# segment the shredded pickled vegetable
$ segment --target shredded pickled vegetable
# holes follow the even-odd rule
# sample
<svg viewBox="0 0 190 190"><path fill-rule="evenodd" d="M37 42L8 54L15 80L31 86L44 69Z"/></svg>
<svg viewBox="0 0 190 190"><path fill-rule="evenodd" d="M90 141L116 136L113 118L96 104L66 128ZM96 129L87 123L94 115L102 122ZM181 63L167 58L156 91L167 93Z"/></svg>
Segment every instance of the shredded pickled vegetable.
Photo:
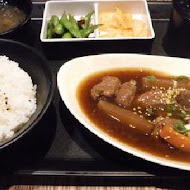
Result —
<svg viewBox="0 0 190 190"><path fill-rule="evenodd" d="M125 12L124 12L118 8L117 7L115 12L103 12L99 14L99 21L100 25L99 27L100 37L104 38L115 37L147 37L149 34L148 29L146 25L143 21L135 19L133 19L132 14Z"/></svg>

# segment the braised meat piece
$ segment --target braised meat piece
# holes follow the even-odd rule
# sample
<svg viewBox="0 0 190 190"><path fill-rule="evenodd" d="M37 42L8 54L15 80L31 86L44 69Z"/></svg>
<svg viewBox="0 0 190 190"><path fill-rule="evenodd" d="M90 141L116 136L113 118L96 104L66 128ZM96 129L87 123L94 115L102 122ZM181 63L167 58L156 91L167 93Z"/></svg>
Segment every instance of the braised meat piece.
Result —
<svg viewBox="0 0 190 190"><path fill-rule="evenodd" d="M126 107L130 106L131 103L135 96L136 91L137 87L136 86L136 82L135 80L131 80L131 81L123 83L121 86L121 87L118 92L116 97L116 101L118 104L123 106Z"/></svg>
<svg viewBox="0 0 190 190"><path fill-rule="evenodd" d="M180 94L176 96L176 99L177 103L186 109L190 109L190 90L185 90L183 91L182 91L179 93Z"/></svg>
<svg viewBox="0 0 190 190"><path fill-rule="evenodd" d="M143 108L152 107L152 108L157 107L164 107L162 106L166 104L166 102L164 98L163 92L159 90L150 90L152 91L148 91L140 95L137 99L137 104Z"/></svg>
<svg viewBox="0 0 190 190"><path fill-rule="evenodd" d="M102 81L98 84L94 86L91 90L91 97L95 100L97 100L100 96L113 97L117 93L119 89L121 84L120 80L116 77L110 76L105 76L107 77L103 77Z"/></svg>
<svg viewBox="0 0 190 190"><path fill-rule="evenodd" d="M152 134L154 136L157 138L160 136L160 132L163 126L166 125L172 127L174 126L174 124L178 123L180 120L172 118L167 118L159 117L155 119L155 126L153 131Z"/></svg>

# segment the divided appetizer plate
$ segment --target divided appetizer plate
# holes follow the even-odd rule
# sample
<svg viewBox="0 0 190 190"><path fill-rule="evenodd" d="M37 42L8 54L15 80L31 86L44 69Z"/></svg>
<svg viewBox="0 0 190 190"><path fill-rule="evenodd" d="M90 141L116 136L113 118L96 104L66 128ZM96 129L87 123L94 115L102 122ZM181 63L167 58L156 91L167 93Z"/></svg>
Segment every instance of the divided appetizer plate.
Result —
<svg viewBox="0 0 190 190"><path fill-rule="evenodd" d="M79 122L85 126L89 130L100 138L114 146L126 152L149 161L160 164L166 166L177 168L185 170L190 170L190 164L185 162L179 161L170 160L165 157L160 157L140 150L136 148L123 143L111 137L105 133L100 129L92 122L88 118L81 109L76 95L78 86L83 79L90 75L101 71L105 71L114 69L125 68L125 69L136 68L148 69L161 72L167 73L173 76L177 76L181 75L190 76L190 60L181 58L177 58L160 56L142 55L136 54L105 54L101 55L88 56L76 58L65 63L60 69L57 76L57 81L60 94L62 99L66 106Z"/></svg>
<svg viewBox="0 0 190 190"><path fill-rule="evenodd" d="M133 39L140 40L150 40L154 38L155 34L152 25L150 14L148 9L147 0L107 0L109 1L103 0L96 1L90 0L86 1L76 0L72 1L65 0L67 1L46 1L45 8L43 16L43 21L41 31L40 38L42 42L64 42L94 40L124 40L128 39L129 40ZM137 20L136 24L134 26L135 31L139 30L139 26L138 21L140 21L145 24L146 28L146 35L136 36L124 37L120 36L116 37L101 37L105 33L97 29L87 38L54 38L48 39L47 36L48 23L52 16L55 15L61 18L62 14L65 12L74 16L74 17L78 22L82 18L89 13L93 12L94 13L91 20L91 24L97 25L103 23L99 23L99 18L102 13L115 13L116 9L121 10L125 15L125 13L129 14L132 18ZM112 29L109 31L111 32L114 30ZM110 22L113 22L112 18ZM109 34L109 32L106 33ZM123 18L118 18L121 19ZM130 33L130 28L129 31Z"/></svg>

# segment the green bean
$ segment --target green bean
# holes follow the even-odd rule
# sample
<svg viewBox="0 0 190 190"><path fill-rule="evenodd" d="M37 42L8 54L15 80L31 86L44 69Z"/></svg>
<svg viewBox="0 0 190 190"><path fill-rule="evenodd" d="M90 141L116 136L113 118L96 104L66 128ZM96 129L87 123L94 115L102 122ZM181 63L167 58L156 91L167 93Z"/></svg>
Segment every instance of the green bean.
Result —
<svg viewBox="0 0 190 190"><path fill-rule="evenodd" d="M71 33L67 32L61 37L64 38L72 38L72 37Z"/></svg>
<svg viewBox="0 0 190 190"><path fill-rule="evenodd" d="M72 25L72 24L67 17L66 13L64 12L61 18L61 22L68 31L69 29L69 31L73 36L77 38L81 38L81 36L80 31L75 29Z"/></svg>
<svg viewBox="0 0 190 190"><path fill-rule="evenodd" d="M85 17L85 21L84 28L85 29L89 28L92 15L94 14L94 12L90 12L92 13L88 13Z"/></svg>
<svg viewBox="0 0 190 190"><path fill-rule="evenodd" d="M72 25L68 18L67 17L66 13L64 12L62 15L61 20L60 18L60 22L68 31L72 26Z"/></svg>
<svg viewBox="0 0 190 190"><path fill-rule="evenodd" d="M58 17L59 16L53 15L48 23L47 32L47 38L51 38L55 36L53 35L56 34L55 37L58 35L62 36L62 38L73 38L71 37L77 38L81 38L81 37L85 38L89 37L90 33L93 33L96 28L98 28L98 25L90 25L91 19L92 16L94 12L88 13L85 17L83 21L84 21L82 28L80 28L79 24L72 14L67 15L65 11L62 15L60 21Z"/></svg>
<svg viewBox="0 0 190 190"><path fill-rule="evenodd" d="M61 35L65 34L64 33L64 28L62 24L60 23L59 23L55 26L55 30L54 28L56 34Z"/></svg>
<svg viewBox="0 0 190 190"><path fill-rule="evenodd" d="M52 38L53 34L52 28L49 28L47 31L47 37L48 39Z"/></svg>
<svg viewBox="0 0 190 190"><path fill-rule="evenodd" d="M94 32L94 30L98 28L98 25L92 25L92 26L85 29L85 27L81 32L81 34L83 38L85 38L89 37L90 34Z"/></svg>
<svg viewBox="0 0 190 190"><path fill-rule="evenodd" d="M69 15L69 21L71 22L72 26L75 30L79 30L79 26L77 22L74 17L75 16Z"/></svg>
<svg viewBox="0 0 190 190"><path fill-rule="evenodd" d="M49 28L53 28L53 24L51 20L50 19L47 25L48 30Z"/></svg>
<svg viewBox="0 0 190 190"><path fill-rule="evenodd" d="M72 26L69 30L72 35L77 38L81 38L82 36L80 32L80 30L75 30Z"/></svg>
<svg viewBox="0 0 190 190"><path fill-rule="evenodd" d="M55 26L59 23L59 19L58 16L54 15L51 17L51 21L54 27Z"/></svg>

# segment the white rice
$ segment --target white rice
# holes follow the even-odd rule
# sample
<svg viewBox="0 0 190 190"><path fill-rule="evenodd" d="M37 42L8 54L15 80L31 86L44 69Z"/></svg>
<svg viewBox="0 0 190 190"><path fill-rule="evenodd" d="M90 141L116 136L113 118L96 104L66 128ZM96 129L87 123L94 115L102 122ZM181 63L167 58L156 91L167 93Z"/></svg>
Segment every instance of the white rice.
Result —
<svg viewBox="0 0 190 190"><path fill-rule="evenodd" d="M5 56L0 56L0 142L8 138L11 138L14 134L19 128L23 127L23 124L27 123L32 114L36 111L36 85L33 85L31 77L22 69L19 66L16 62L9 60L9 58Z"/></svg>

